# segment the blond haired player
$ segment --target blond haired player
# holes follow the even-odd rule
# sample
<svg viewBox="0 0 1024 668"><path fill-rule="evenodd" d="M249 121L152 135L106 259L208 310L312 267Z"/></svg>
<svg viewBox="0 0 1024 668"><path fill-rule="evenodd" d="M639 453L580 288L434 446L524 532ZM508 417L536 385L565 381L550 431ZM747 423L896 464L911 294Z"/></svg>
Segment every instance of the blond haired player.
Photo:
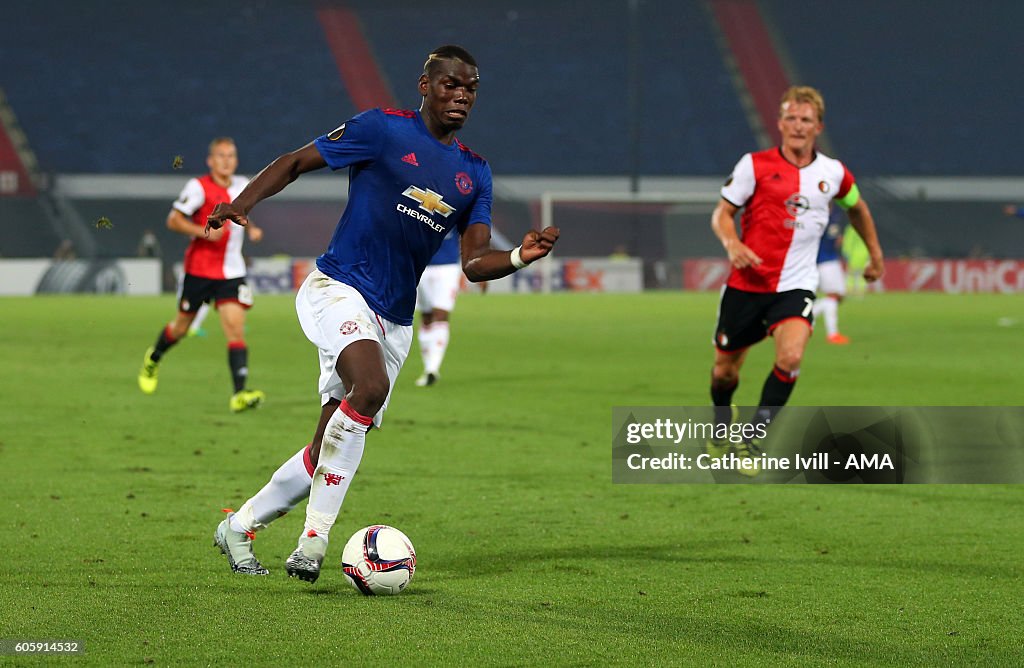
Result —
<svg viewBox="0 0 1024 668"><path fill-rule="evenodd" d="M781 146L743 155L721 190L721 200L712 215L711 226L728 256L732 269L723 289L713 341L716 349L711 378L711 395L719 424L731 421L731 405L748 348L769 335L774 339L775 355L773 366L763 385L755 421L766 425L789 399L796 382L813 321L812 311L818 280L816 263L819 241L828 222L830 202L835 201L847 214L869 249L871 259L863 274L869 282L881 278L884 272L883 254L868 205L861 197L852 173L840 162L817 151L814 143L824 128L825 104L816 88L799 86L788 89L781 98L778 127L781 137ZM709 453L723 456L731 446L726 440L708 442ZM740 458L759 455L757 443L744 443L736 448ZM739 233L734 218L742 210Z"/></svg>
<svg viewBox="0 0 1024 668"><path fill-rule="evenodd" d="M206 230L206 219L218 204L229 203L244 189L249 180L235 174L238 164L237 147L230 137L218 137L211 141L207 158L208 174L188 181L167 217L167 228L192 238L185 254L184 275L178 297L178 311L174 319L161 330L154 345L147 350L138 377L138 384L142 392L152 395L157 389L159 365L165 353L185 336L203 304L213 301L219 313L228 348L228 360L234 391L229 400L230 411L239 412L260 406L266 395L261 391L246 389L248 373L248 350L244 337L246 310L252 306L252 293L246 281L246 268L241 248L246 235L255 243L262 239L262 230L250 224L247 228L233 223L216 230Z"/></svg>

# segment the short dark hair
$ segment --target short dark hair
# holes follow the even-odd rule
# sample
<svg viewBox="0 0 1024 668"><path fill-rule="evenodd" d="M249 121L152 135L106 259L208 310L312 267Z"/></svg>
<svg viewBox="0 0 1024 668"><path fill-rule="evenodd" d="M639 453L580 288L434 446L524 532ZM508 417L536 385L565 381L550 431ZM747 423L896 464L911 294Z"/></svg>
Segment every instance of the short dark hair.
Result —
<svg viewBox="0 0 1024 668"><path fill-rule="evenodd" d="M448 60L460 60L474 67L478 67L474 58L467 50L460 46L456 45L443 45L433 50L428 56L423 69L424 74L431 75L441 61Z"/></svg>

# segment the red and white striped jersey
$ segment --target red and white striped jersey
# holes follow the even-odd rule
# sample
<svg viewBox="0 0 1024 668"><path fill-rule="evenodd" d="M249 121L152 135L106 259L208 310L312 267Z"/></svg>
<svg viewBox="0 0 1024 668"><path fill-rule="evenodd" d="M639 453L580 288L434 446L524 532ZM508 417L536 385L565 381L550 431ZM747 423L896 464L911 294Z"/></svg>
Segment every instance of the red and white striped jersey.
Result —
<svg viewBox="0 0 1024 668"><path fill-rule="evenodd" d="M241 252L245 234L245 227L232 222L224 226L225 232L218 241L211 241L202 237L194 237L185 252L184 272L198 277L223 280L246 276L246 266ZM175 209L192 219L194 223L205 226L207 217L219 203L229 203L240 194L249 181L244 177L232 175L230 187L225 188L217 184L209 174L202 177L190 179L173 205Z"/></svg>
<svg viewBox="0 0 1024 668"><path fill-rule="evenodd" d="M763 259L762 264L741 269L733 268L726 284L740 290L763 293L778 292L800 289L815 291L818 283L816 260L820 238L828 223L831 200L835 198L847 209L857 202L857 191L853 176L840 161L817 152L809 165L799 169L783 156L780 147L743 155L721 190L721 197L742 209L740 237L742 242Z"/></svg>

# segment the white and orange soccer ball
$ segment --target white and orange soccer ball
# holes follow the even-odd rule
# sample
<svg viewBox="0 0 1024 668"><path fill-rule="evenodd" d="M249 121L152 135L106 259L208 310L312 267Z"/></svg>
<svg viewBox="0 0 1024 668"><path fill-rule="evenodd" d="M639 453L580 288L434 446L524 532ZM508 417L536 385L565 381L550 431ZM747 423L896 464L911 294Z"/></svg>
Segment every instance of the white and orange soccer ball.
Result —
<svg viewBox="0 0 1024 668"><path fill-rule="evenodd" d="M345 545L342 557L343 572L350 583L364 595L394 595L400 593L409 583L415 574L416 564L416 554L410 539L398 529L385 525L373 525L355 532Z"/></svg>

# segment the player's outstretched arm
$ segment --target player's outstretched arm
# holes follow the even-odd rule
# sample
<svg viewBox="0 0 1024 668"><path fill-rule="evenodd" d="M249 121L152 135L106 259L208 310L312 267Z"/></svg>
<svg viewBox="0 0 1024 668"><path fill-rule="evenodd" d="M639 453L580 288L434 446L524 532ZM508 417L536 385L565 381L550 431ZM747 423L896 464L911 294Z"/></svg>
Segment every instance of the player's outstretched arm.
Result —
<svg viewBox="0 0 1024 668"><path fill-rule="evenodd" d="M518 269L549 254L559 237L559 230L555 227L549 227L540 232L532 230L525 235L521 246L510 252L490 249L490 228L487 224L470 224L461 238L461 250L463 270L468 279L473 282L493 280L509 275Z"/></svg>
<svg viewBox="0 0 1024 668"><path fill-rule="evenodd" d="M864 242L869 252L870 260L864 271L863 275L866 281L872 282L882 278L885 272L883 252L879 242L873 218L869 208L864 199L860 198L847 212L851 224Z"/></svg>
<svg viewBox="0 0 1024 668"><path fill-rule="evenodd" d="M313 142L297 150L280 156L257 174L230 204L219 204L207 218L207 226L218 230L227 219L243 225L248 223L247 215L257 203L279 192L286 186L304 173L325 167L326 163Z"/></svg>
<svg viewBox="0 0 1024 668"><path fill-rule="evenodd" d="M739 239L735 225L735 216L739 208L722 198L712 214L711 227L726 251L731 265L736 268L744 268L761 264L762 259Z"/></svg>

